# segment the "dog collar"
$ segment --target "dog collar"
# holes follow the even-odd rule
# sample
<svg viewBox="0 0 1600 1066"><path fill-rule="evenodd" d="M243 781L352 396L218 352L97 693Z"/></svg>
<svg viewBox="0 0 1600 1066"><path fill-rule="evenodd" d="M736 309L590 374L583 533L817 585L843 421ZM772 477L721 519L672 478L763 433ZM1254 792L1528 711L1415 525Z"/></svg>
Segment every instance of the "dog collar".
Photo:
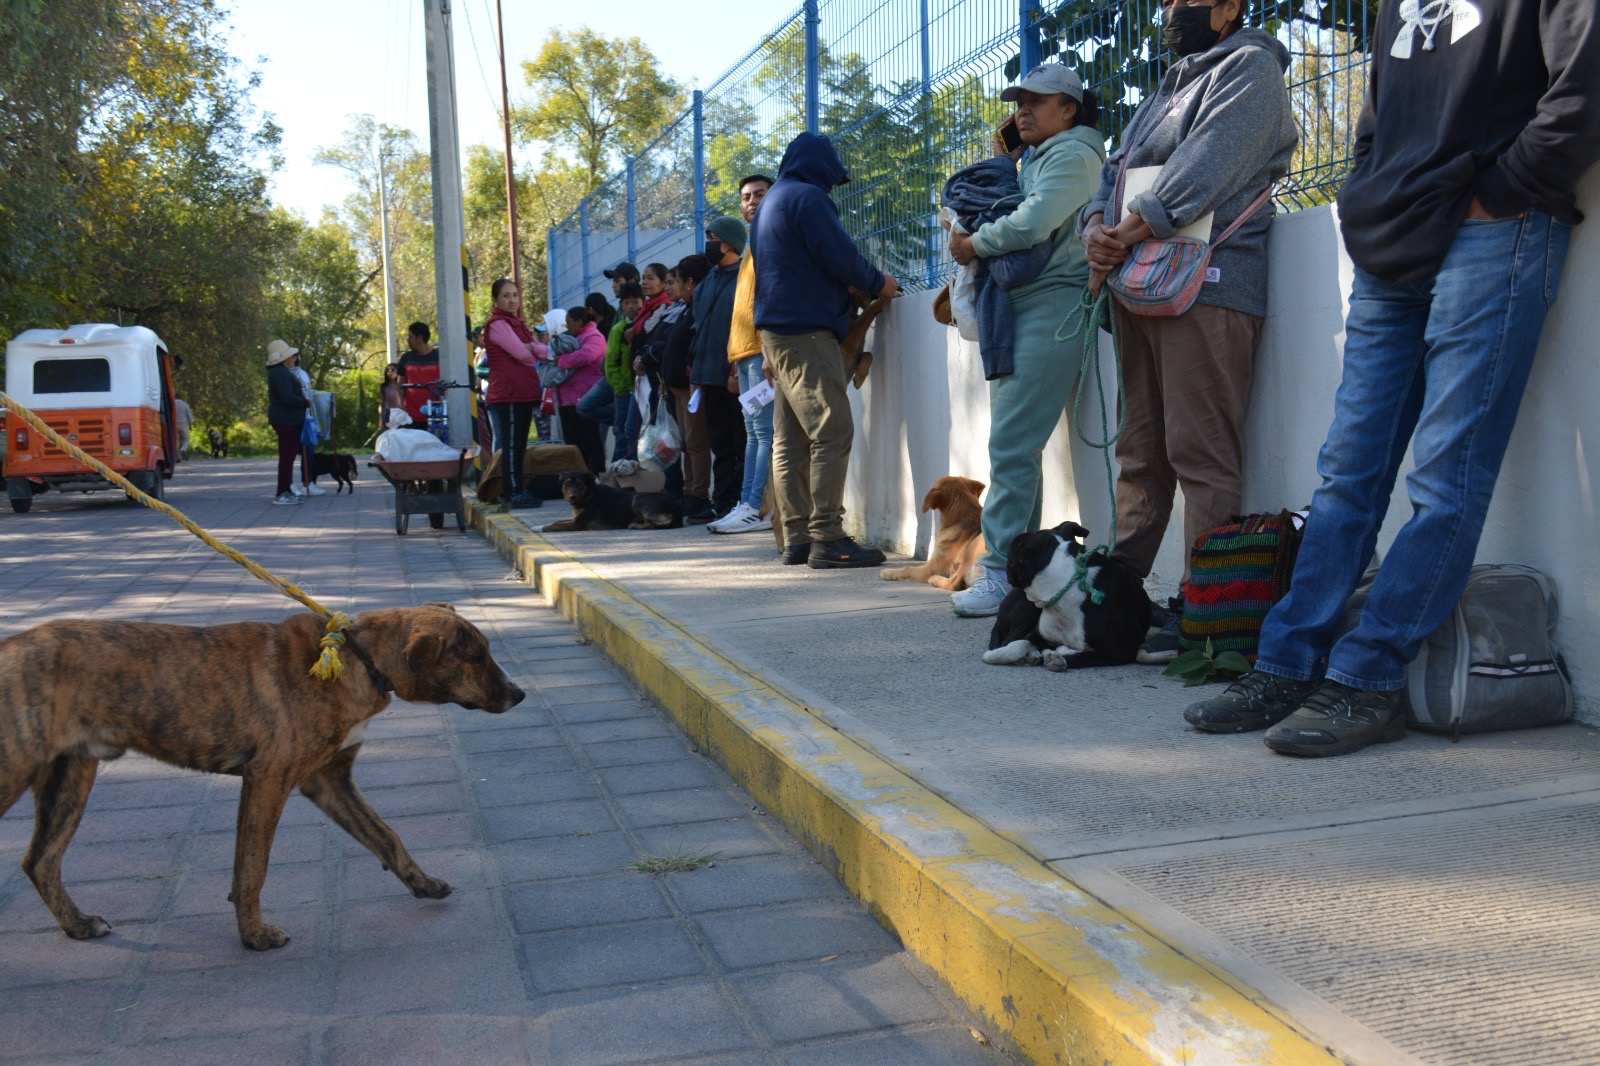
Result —
<svg viewBox="0 0 1600 1066"><path fill-rule="evenodd" d="M382 694L386 694L395 691L393 684L382 671L378 669L373 661L354 639L347 629L344 635L346 645L362 662L374 687Z"/></svg>
<svg viewBox="0 0 1600 1066"><path fill-rule="evenodd" d="M1068 591L1076 585L1081 588L1089 599L1096 604L1103 604L1105 597L1105 591L1094 587L1089 583L1087 572L1087 560L1090 555L1107 550L1102 544L1093 551L1083 551L1076 555L1074 573L1064 586L1043 606L1042 610L1048 610L1056 606Z"/></svg>

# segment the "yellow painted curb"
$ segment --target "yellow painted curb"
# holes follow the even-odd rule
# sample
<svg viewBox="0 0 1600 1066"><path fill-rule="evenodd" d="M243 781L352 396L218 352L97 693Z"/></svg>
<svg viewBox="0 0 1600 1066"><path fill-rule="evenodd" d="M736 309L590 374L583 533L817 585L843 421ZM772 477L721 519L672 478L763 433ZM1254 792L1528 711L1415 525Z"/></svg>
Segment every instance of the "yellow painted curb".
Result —
<svg viewBox="0 0 1600 1066"><path fill-rule="evenodd" d="M534 533L512 514L498 514L469 498L471 520L503 557L660 703L695 743L804 843L905 947L934 969L966 1003L998 1029L1006 1042L1035 1062L1116 1066L1227 1066L1333 1064L1341 1060L1301 1032L1253 991L1175 949L929 790L886 761Z"/></svg>

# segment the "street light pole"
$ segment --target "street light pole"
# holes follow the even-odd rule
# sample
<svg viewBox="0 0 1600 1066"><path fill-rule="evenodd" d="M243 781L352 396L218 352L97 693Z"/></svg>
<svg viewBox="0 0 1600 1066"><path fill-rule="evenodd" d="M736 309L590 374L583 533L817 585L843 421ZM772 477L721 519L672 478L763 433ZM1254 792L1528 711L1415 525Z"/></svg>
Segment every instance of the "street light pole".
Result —
<svg viewBox="0 0 1600 1066"><path fill-rule="evenodd" d="M471 324L467 316L464 258L464 221L450 11L450 0L423 0L426 16L426 38L436 286L441 379L463 383L470 383L467 349ZM470 399L466 390L447 390L451 446L461 448L471 443ZM464 317L454 318L458 307Z"/></svg>
<svg viewBox="0 0 1600 1066"><path fill-rule="evenodd" d="M501 0L496 0L496 14L498 29L500 76L502 91L502 112L504 132L504 163L508 209L509 243L512 277L519 294L522 294L517 204L512 153L512 139L506 67L505 36Z"/></svg>

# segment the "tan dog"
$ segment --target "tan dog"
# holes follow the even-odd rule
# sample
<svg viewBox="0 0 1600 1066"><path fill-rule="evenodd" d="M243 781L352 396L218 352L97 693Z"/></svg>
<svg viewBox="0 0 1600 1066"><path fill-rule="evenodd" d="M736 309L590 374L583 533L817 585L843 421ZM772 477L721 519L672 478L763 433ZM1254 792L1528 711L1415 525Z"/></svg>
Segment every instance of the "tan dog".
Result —
<svg viewBox="0 0 1600 1066"><path fill-rule="evenodd" d="M276 826L294 787L367 848L418 897L444 898L452 887L425 874L358 790L350 774L368 723L395 695L412 702L445 703L502 714L525 697L492 658L485 637L447 604L362 613L348 629L349 638L372 661L368 667L349 645L341 649L344 676L334 683L310 677L324 625L308 612L277 623L241 623L204 627L80 620L47 623L0 642L0 816L31 786L35 799L35 829L22 866L64 932L77 940L105 936L111 926L78 910L61 883L62 858L83 814L101 759L115 759L129 749L190 769L243 777L231 892L240 938L249 949L264 950L288 943L284 932L262 922L260 896Z"/></svg>
<svg viewBox="0 0 1600 1066"><path fill-rule="evenodd" d="M880 571L883 580L924 581L933 586L957 592L967 587L969 573L985 548L981 525L982 508L979 498L986 485L970 478L947 476L939 479L927 493L921 511L937 510L940 515L940 525L933 549L926 562L913 566Z"/></svg>

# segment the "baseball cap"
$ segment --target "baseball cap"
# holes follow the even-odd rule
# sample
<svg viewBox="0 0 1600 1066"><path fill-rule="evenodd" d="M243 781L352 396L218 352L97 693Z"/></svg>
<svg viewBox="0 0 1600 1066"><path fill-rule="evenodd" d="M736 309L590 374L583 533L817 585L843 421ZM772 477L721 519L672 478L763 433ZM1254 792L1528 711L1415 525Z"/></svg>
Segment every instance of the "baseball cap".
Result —
<svg viewBox="0 0 1600 1066"><path fill-rule="evenodd" d="M620 276L626 279L636 279L640 276L637 267L625 260L618 263L613 267L602 271L603 275L607 280Z"/></svg>
<svg viewBox="0 0 1600 1066"><path fill-rule="evenodd" d="M1028 71L1017 84L1004 89L1000 95L1003 101L1015 101L1024 90L1040 95L1063 94L1081 104L1083 91L1082 81L1077 73L1059 63L1045 63L1037 66Z"/></svg>

